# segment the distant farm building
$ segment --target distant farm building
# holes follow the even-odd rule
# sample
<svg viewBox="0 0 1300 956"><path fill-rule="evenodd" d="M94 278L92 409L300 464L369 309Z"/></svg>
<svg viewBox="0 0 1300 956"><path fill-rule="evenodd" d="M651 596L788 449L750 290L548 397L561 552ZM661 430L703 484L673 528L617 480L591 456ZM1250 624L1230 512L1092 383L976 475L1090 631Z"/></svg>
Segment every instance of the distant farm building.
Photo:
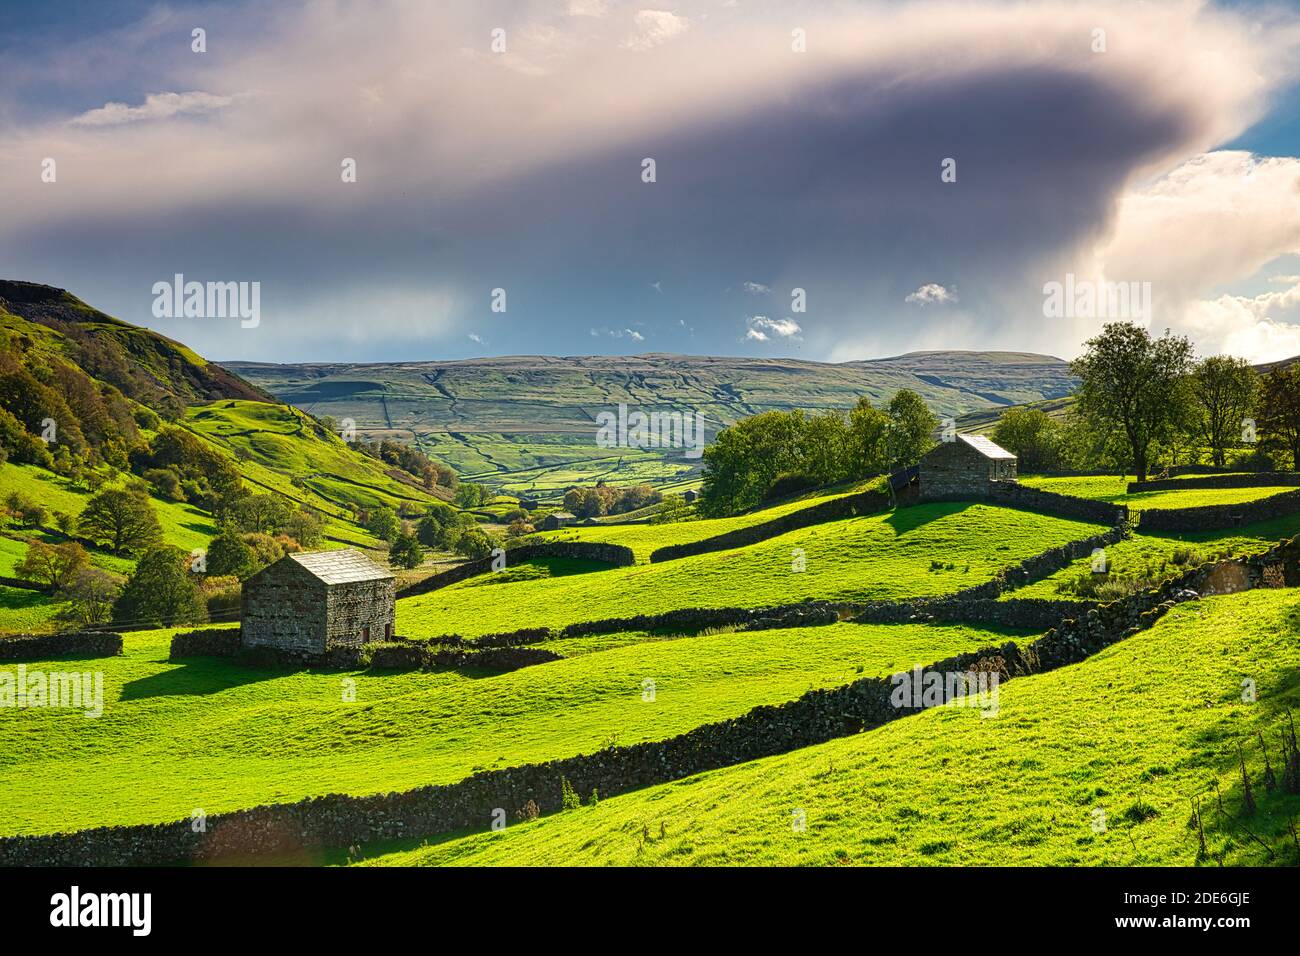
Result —
<svg viewBox="0 0 1300 956"><path fill-rule="evenodd" d="M519 507L525 510L530 511L537 510L539 503L537 498L529 496L520 496L518 500Z"/></svg>
<svg viewBox="0 0 1300 956"><path fill-rule="evenodd" d="M270 647L301 655L321 655L334 648L392 639L395 619L395 581L393 573L355 549L288 554L246 580L241 591L241 643L246 647Z"/></svg>
<svg viewBox="0 0 1300 956"><path fill-rule="evenodd" d="M1017 457L985 437L959 434L955 436L955 440L942 442L921 458L919 465L920 496L923 500L981 498L987 496L989 480L1003 480L1014 481L1017 477Z"/></svg>
<svg viewBox="0 0 1300 956"><path fill-rule="evenodd" d="M683 492L683 500L687 503L694 503L698 498L698 490L690 489Z"/></svg>
<svg viewBox="0 0 1300 956"><path fill-rule="evenodd" d="M559 529L573 523L576 519L574 515L568 512L562 511L548 513L542 520L541 525L541 530L546 531L551 531Z"/></svg>

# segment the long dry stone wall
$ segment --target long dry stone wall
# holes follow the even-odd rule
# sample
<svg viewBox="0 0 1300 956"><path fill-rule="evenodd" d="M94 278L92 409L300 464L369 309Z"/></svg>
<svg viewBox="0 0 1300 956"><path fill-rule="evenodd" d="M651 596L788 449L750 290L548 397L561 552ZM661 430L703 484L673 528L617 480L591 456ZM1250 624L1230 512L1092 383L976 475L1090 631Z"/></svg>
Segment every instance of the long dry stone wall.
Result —
<svg viewBox="0 0 1300 956"><path fill-rule="evenodd" d="M1216 474L1185 478L1156 479L1130 482L1126 488L1129 493L1163 490L1218 489L1295 486L1300 485L1300 472L1253 472L1249 473Z"/></svg>
<svg viewBox="0 0 1300 956"><path fill-rule="evenodd" d="M867 491L834 499L764 522L696 541L667 546L655 550L650 556L650 562L656 563L688 556L743 547L809 526L886 510L890 504L890 495L880 491Z"/></svg>
<svg viewBox="0 0 1300 956"><path fill-rule="evenodd" d="M595 542L567 541L529 544L507 549L505 555L507 568L536 558L561 558L596 561L618 566L627 566L635 563L634 553L626 546ZM398 592L398 597L404 598L427 593L492 571L495 558L490 556L469 561L414 583Z"/></svg>
<svg viewBox="0 0 1300 956"><path fill-rule="evenodd" d="M120 633L95 631L86 631L44 635L22 635L0 638L0 660L36 660L59 657L95 658L116 656L122 653L123 639Z"/></svg>
<svg viewBox="0 0 1300 956"><path fill-rule="evenodd" d="M1260 556L1196 569L1156 589L1089 610L1077 618L1065 620L1023 649L1010 643L944 659L921 670L939 675L939 699L896 704L890 678L866 678L841 687L813 690L786 704L758 707L734 719L709 724L666 740L604 749L595 753L476 774L458 783L363 797L335 795L208 816L200 833L186 819L164 824L98 828L63 834L0 838L0 865L90 866L163 864L265 855L434 835L458 829L487 829L498 811L513 813L532 800L542 812L560 811L564 781L583 795L594 789L610 796L821 743L875 727L948 700L947 674L976 671L995 673L1004 681L1076 663L1151 625L1177 603L1211 593L1300 584L1300 547L1294 539Z"/></svg>
<svg viewBox="0 0 1300 956"><path fill-rule="evenodd" d="M1174 509L1148 509L1141 511L1138 524L1142 532L1190 532L1224 530L1265 521L1282 516L1300 512L1300 489L1249 502L1227 505L1215 505Z"/></svg>
<svg viewBox="0 0 1300 956"><path fill-rule="evenodd" d="M1011 481L989 481L988 486L988 499L997 503L1029 510L1075 519L1093 521L1112 526L1125 522L1129 516L1127 507L1082 497L1061 494L1027 486Z"/></svg>

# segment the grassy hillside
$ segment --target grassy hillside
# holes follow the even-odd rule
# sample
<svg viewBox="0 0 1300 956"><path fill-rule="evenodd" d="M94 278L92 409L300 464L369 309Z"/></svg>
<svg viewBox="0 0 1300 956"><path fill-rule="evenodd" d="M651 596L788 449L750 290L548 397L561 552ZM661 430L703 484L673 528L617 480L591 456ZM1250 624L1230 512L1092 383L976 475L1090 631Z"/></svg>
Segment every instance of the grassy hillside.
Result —
<svg viewBox="0 0 1300 956"><path fill-rule="evenodd" d="M58 664L63 669L104 671L105 713L94 720L72 711L38 710L0 719L0 834L53 831L116 823L154 822L185 817L197 806L209 813L330 792L365 794L461 779L475 771L594 751L612 740L625 744L674 736L704 723L736 716L760 704L787 701L814 687L833 686L1005 640L1009 632L959 627L837 625L828 627L726 634L632 644L496 676L449 672L398 674L259 671L214 658L167 663L168 630L127 634L124 657ZM642 680L656 681L656 702L642 701ZM355 679L356 701L342 701L343 679Z"/></svg>
<svg viewBox="0 0 1300 956"><path fill-rule="evenodd" d="M569 527L557 531L540 533L536 536L539 541L575 541L619 544L631 548L636 555L638 562L645 563L653 551L667 546L697 541L777 519L863 490L873 483L864 483L861 488L831 491L825 490L800 496L796 499L727 518L690 520L663 524L603 525Z"/></svg>
<svg viewBox="0 0 1300 956"><path fill-rule="evenodd" d="M1255 553L1265 550L1279 540L1300 534L1300 515L1293 514L1229 530L1187 533L1143 533L1139 530L1130 537L1106 548L1106 559L1112 572L1121 576L1139 576L1152 581L1173 577L1192 566L1226 557ZM1060 585L1091 576L1091 558L1084 558L1040 581L1005 593L1003 598L1053 598L1061 596Z"/></svg>
<svg viewBox="0 0 1300 956"><path fill-rule="evenodd" d="M1106 476L1060 477L1026 476L1019 480L1024 485L1058 493L1124 504L1134 512L1147 508L1180 508L1238 504L1295 490L1295 486L1277 486L1242 488L1167 490L1157 490L1132 493L1127 492L1127 483L1137 480L1132 476Z"/></svg>
<svg viewBox="0 0 1300 956"><path fill-rule="evenodd" d="M236 398L271 402L270 394L216 364L210 363L180 343L102 313L64 290L38 284L0 279L0 329L15 334L23 348L51 353L83 363L85 371L95 377L103 377L131 397L141 399L151 395L171 395L183 402Z"/></svg>
<svg viewBox="0 0 1300 956"><path fill-rule="evenodd" d="M48 517L36 528L0 518L0 567L11 574L33 542L58 543L66 538L55 530L55 515L80 516L92 494L92 487L121 488L147 470L151 446L167 429L184 429L209 455L234 472L245 491L276 495L294 512L307 509L319 515L324 525L324 547L353 546L374 549L383 561L382 542L358 524L357 511L384 506L413 513L452 496L446 487L427 488L410 474L349 447L309 415L275 401L264 392L173 341L107 316L63 291L27 283L0 281L0 411L7 417L8 462L0 455L0 504L14 495L45 507ZM156 490L148 503L160 523L164 543L189 551L206 549L218 529L207 502L184 494L164 497ZM50 628L62 604L35 592L8 589L0 595L0 633ZM129 574L137 557L91 549L91 564L117 574ZM35 437L50 417L58 424L55 441L45 443Z"/></svg>
<svg viewBox="0 0 1300 956"><path fill-rule="evenodd" d="M230 362L227 367L282 399L314 413L354 419L364 432L416 439L424 450L471 479L514 492L552 494L571 484L669 482L697 473L699 462L674 453L596 447L595 415L624 403L631 409L699 411L706 418L708 434L743 417L770 410L849 408L863 395L880 405L903 387L919 392L939 415L953 415L1066 396L1075 384L1063 361L1048 356L993 352L924 352L871 361L831 364L789 359L730 358L656 354L610 357L513 356L446 362L278 365Z"/></svg>
<svg viewBox="0 0 1300 956"><path fill-rule="evenodd" d="M699 555L653 565L621 568L589 575L551 578L487 588L466 582L397 602L398 632L412 637L455 633L467 636L529 627L560 626L579 621L657 613L681 607L752 607L793 603L804 599L867 600L948 593L989 580L998 570L1048 548L1099 533L1103 526L982 504L946 503L920 505L881 515L864 516L802 529L741 549ZM793 570L794 549L803 549L806 571Z"/></svg>
<svg viewBox="0 0 1300 956"><path fill-rule="evenodd" d="M1266 734L1275 771L1280 757L1276 738L1288 708L1300 707L1300 598L1287 591L1258 591L1181 605L1155 626L1080 664L1037 677L1014 680L1000 689L998 716L984 719L976 709L952 707L931 710L856 736L610 799L493 833L457 837L377 858L386 864L527 865L1194 865L1199 843L1190 821L1193 799L1202 801L1211 864L1300 863L1283 827L1300 809L1300 797L1266 792L1257 733ZM1241 817L1241 781L1235 748L1243 745L1260 809L1254 817ZM1245 829L1266 840L1284 857L1270 860ZM1258 702L1242 702L1242 680L1256 681ZM791 826L795 809L807 815L804 833ZM1216 812L1215 784L1222 790L1225 815ZM1096 809L1104 812L1105 832L1094 830Z"/></svg>

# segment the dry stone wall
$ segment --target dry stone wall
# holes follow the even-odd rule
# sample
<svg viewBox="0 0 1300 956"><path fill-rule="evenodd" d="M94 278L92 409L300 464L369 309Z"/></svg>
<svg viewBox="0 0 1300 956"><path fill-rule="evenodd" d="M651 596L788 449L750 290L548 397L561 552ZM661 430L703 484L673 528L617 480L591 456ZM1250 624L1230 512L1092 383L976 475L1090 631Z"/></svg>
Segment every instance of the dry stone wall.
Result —
<svg viewBox="0 0 1300 956"><path fill-rule="evenodd" d="M507 567L538 558L560 558L603 562L616 566L627 566L635 563L635 556L631 549L625 546L596 542L569 541L528 544L506 549ZM398 597L404 598L427 593L492 571L494 558L490 556L466 562L412 584L398 592Z"/></svg>
<svg viewBox="0 0 1300 956"><path fill-rule="evenodd" d="M1017 482L999 481L989 481L988 486L988 499L996 503L1069 518L1099 522L1111 526L1127 521L1128 509L1124 506L1076 496L1060 494L1026 486Z"/></svg>
<svg viewBox="0 0 1300 956"><path fill-rule="evenodd" d="M264 855L434 835L458 829L487 829L498 808L512 814L531 800L544 812L560 811L563 780L584 796L593 789L610 796L801 748L870 729L926 708L892 703L893 682L875 676L835 688L813 690L786 704L758 707L737 718L705 725L667 740L624 746L552 761L478 773L458 783L370 796L332 795L208 816L204 832L196 832L188 819L164 824L98 828L64 834L0 838L0 865L85 866L156 865ZM1023 649L1012 643L951 657L922 669L923 674L980 671L997 673L1001 682L1078 662L1151 625L1179 602L1206 594L1260 587L1300 585L1300 546L1291 540L1263 555L1193 570L1157 589L1092 609L1059 624Z"/></svg>
<svg viewBox="0 0 1300 956"><path fill-rule="evenodd" d="M1144 532L1191 532L1225 530L1265 521L1282 516L1300 512L1300 489L1253 501L1229 505L1216 505L1174 509L1148 509L1141 511L1137 526Z"/></svg>
<svg viewBox="0 0 1300 956"><path fill-rule="evenodd" d="M1300 473L1292 472L1253 472L1232 474L1213 474L1196 477L1157 479L1139 482L1130 482L1127 487L1127 493L1133 493L1162 490L1216 489L1295 486L1300 485Z"/></svg>
<svg viewBox="0 0 1300 956"><path fill-rule="evenodd" d="M0 638L0 660L37 660L60 657L92 658L117 656L122 653L123 639L120 633L96 631L84 631L42 635L22 635Z"/></svg>
<svg viewBox="0 0 1300 956"><path fill-rule="evenodd" d="M666 546L653 551L649 560L654 563L700 554L743 547L812 525L883 511L890 506L890 495L880 491L869 491L834 499L793 512L774 519L697 541Z"/></svg>

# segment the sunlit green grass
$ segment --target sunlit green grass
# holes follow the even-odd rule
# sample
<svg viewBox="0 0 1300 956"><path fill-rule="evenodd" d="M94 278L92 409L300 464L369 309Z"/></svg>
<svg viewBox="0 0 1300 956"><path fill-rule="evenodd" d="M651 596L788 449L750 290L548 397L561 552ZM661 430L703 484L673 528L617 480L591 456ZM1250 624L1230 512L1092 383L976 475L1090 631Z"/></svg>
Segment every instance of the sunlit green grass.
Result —
<svg viewBox="0 0 1300 956"><path fill-rule="evenodd" d="M1283 827L1300 809L1300 797L1266 792L1256 732L1267 733L1274 772L1280 772L1277 736L1287 707L1300 707L1300 594L1286 591L1257 591L1182 605L1153 627L1080 664L1001 686L998 716L986 719L974 708L951 707L929 711L848 738L600 801L497 832L452 837L422 848L381 855L372 862L392 864L525 865L1191 865L1197 862L1197 835L1189 823L1193 798L1202 799L1210 860L1221 853L1226 864L1300 863ZM1244 745L1260 811L1243 819L1236 744ZM1270 841L1278 857L1272 861L1239 825ZM1254 680L1258 702L1243 702L1243 680ZM1221 788L1227 816L1220 822L1214 784ZM797 810L807 818L803 833L793 827Z"/></svg>
<svg viewBox="0 0 1300 956"><path fill-rule="evenodd" d="M580 621L658 613L678 608L755 607L795 603L805 599L848 600L890 599L949 593L990 580L997 571L1047 548L1100 533L1103 526L984 504L944 503L913 506L888 513L838 521L794 531L749 547L585 575L523 582L488 589L461 584L397 602L398 632L415 638L457 633L466 636L532 627L557 627ZM800 558L806 570L793 570Z"/></svg>
<svg viewBox="0 0 1300 956"><path fill-rule="evenodd" d="M405 674L289 673L248 669L223 659L199 658L173 664L166 661L169 631L127 633L124 657L48 664L62 670L103 670L106 702L103 716L89 720L79 712L0 709L0 835L180 819L199 807L209 813L333 792L367 794L462 779L479 769L517 765L597 750L613 741L625 744L674 736L698 725L742 714L755 706L791 700L811 688L845 684L865 674L882 674L1005 640L1010 632L924 625L866 626L845 623L826 627L727 634L639 643L488 677L445 672ZM344 678L355 680L355 702L343 701ZM656 683L653 703L642 699L646 679Z"/></svg>
<svg viewBox="0 0 1300 956"><path fill-rule="evenodd" d="M1145 534L1139 532L1105 549L1108 566L1120 575L1149 567L1163 578L1175 576L1198 564L1226 557L1254 553L1265 550L1277 542L1300 533L1300 513L1230 530L1187 533ZM1058 585L1085 573L1091 573L1091 558L1083 558L1067 568L1031 585L1006 592L1003 598L1059 598Z"/></svg>
<svg viewBox="0 0 1300 956"><path fill-rule="evenodd" d="M1058 477L1026 476L1019 480L1024 485L1058 493L1128 505L1130 510L1182 508L1237 504L1253 501L1296 490L1296 486L1278 486L1216 489L1192 488L1185 490L1157 490L1128 494L1127 484L1137 479L1131 476L1124 477L1110 476Z"/></svg>
<svg viewBox="0 0 1300 956"><path fill-rule="evenodd" d="M610 543L627 546L632 549L638 562L645 563L653 551L667 546L696 541L770 521L863 490L857 489L832 493L817 493L767 508L732 517L712 519L703 519L662 524L645 524L604 526L600 525L575 527L539 534L537 539L545 541L576 541Z"/></svg>

